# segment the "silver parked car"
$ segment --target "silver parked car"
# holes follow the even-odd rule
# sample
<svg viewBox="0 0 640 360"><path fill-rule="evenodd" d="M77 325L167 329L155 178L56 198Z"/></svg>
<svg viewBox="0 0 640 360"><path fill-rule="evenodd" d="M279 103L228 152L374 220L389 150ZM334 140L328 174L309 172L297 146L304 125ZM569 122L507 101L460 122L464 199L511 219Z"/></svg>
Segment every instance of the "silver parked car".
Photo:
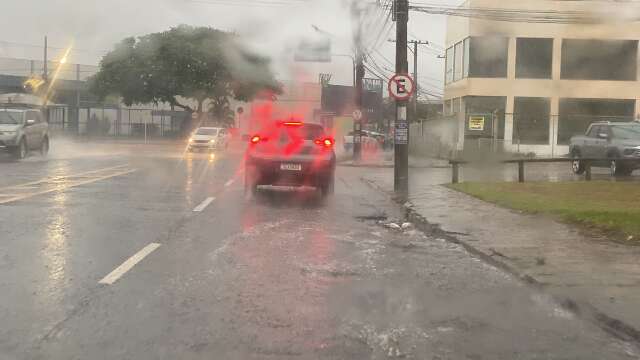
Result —
<svg viewBox="0 0 640 360"><path fill-rule="evenodd" d="M49 150L49 138L48 125L43 116L40 109L23 107L0 107L0 150L4 150L10 152L15 158L20 159L25 158L30 150L38 150L43 156L47 154Z"/></svg>

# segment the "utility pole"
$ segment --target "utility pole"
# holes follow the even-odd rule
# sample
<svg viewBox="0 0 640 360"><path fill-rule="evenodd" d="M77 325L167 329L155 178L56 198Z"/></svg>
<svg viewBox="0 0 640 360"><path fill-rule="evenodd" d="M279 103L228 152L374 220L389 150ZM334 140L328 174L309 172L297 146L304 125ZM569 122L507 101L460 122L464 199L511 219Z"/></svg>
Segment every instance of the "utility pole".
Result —
<svg viewBox="0 0 640 360"><path fill-rule="evenodd" d="M48 40L46 35L44 38L44 55L43 74L43 79L45 83L45 86L48 81L48 56L47 52L48 50Z"/></svg>
<svg viewBox="0 0 640 360"><path fill-rule="evenodd" d="M361 10L358 6L358 2L354 1L352 4L352 16L357 27L354 34L354 39L356 55L355 76L355 111L359 110L362 115L360 119L354 119L353 134L353 160L358 162L361 158L362 142L362 124L366 122L364 115L366 112L362 111L363 105L363 79L365 75L364 60L364 52L362 46L362 25Z"/></svg>
<svg viewBox="0 0 640 360"><path fill-rule="evenodd" d="M407 197L409 188L408 169L408 132L409 126L407 116L407 100L396 100L395 142L394 167L394 189L397 194L403 197ZM407 46L408 18L408 0L395 0L394 3L396 26L396 74L408 74ZM400 134L406 134L406 138L398 135Z"/></svg>

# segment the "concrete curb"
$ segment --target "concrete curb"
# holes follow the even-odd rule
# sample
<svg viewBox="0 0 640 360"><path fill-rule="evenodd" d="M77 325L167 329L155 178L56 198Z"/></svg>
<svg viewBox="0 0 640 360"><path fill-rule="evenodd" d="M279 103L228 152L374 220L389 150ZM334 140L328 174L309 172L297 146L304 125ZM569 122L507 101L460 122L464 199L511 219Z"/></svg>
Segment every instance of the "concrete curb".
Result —
<svg viewBox="0 0 640 360"><path fill-rule="evenodd" d="M468 242L457 237L455 233L445 231L437 224L430 222L413 208L413 204L409 201L405 202L395 197L375 182L361 177L362 181L373 189L389 195L392 200L403 206L407 221L412 222L417 229L428 235L435 236L459 245L471 254L491 265L508 273L525 284L543 292L546 286L529 275L522 273L516 268L503 261L498 260L490 254L479 249ZM621 340L640 344L640 331L622 320L614 318L605 313L586 301L567 297L561 297L547 293L559 306L575 315L596 325L604 331Z"/></svg>

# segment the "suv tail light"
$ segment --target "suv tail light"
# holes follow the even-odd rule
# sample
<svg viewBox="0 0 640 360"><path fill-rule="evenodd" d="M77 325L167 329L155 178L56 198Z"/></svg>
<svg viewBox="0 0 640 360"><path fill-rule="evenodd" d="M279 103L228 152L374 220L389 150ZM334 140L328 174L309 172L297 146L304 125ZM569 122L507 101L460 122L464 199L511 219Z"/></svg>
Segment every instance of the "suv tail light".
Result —
<svg viewBox="0 0 640 360"><path fill-rule="evenodd" d="M252 144L256 144L260 142L264 142L268 140L267 139L266 137L262 137L259 135L255 135L251 137L250 142Z"/></svg>
<svg viewBox="0 0 640 360"><path fill-rule="evenodd" d="M327 148L331 148L334 144L334 140L331 138L326 138L322 139L316 139L314 142L315 144L323 146Z"/></svg>

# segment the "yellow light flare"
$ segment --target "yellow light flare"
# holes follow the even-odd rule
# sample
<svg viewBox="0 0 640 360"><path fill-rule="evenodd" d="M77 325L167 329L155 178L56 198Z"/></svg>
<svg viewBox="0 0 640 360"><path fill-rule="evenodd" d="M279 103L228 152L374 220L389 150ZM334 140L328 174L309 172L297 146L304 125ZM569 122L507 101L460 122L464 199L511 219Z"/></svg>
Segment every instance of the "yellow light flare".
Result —
<svg viewBox="0 0 640 360"><path fill-rule="evenodd" d="M59 64L49 82L48 88L43 100L43 105L47 105L53 89L54 85L58 78L63 66L67 62L69 54L72 49L73 45L70 45L65 51L63 55L59 61Z"/></svg>

